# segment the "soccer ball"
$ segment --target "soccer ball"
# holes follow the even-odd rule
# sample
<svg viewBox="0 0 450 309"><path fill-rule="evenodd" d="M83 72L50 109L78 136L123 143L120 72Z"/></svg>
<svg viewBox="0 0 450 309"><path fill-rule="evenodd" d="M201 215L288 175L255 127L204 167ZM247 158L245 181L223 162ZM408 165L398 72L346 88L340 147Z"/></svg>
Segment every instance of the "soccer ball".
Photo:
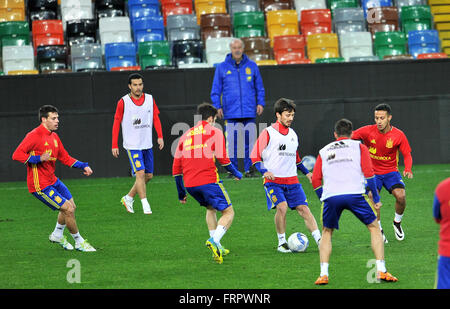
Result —
<svg viewBox="0 0 450 309"><path fill-rule="evenodd" d="M305 252L309 244L309 240L308 240L307 236L302 233L298 232L291 234L288 239L288 245L289 249L293 252Z"/></svg>
<svg viewBox="0 0 450 309"><path fill-rule="evenodd" d="M310 155L306 155L308 156L304 156L302 160L303 165L311 172L313 169L316 162L316 158Z"/></svg>

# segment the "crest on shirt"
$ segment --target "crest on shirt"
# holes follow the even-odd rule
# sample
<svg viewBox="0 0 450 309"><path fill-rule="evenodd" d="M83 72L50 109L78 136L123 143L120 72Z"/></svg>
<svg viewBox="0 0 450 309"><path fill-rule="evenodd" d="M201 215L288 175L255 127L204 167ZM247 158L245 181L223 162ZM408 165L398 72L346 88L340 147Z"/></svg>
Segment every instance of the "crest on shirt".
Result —
<svg viewBox="0 0 450 309"><path fill-rule="evenodd" d="M369 151L371 154L376 154L377 150L376 148L372 147L371 148L370 146Z"/></svg>
<svg viewBox="0 0 450 309"><path fill-rule="evenodd" d="M374 139L373 138L370 142L370 143L375 144L376 144L376 140Z"/></svg>
<svg viewBox="0 0 450 309"><path fill-rule="evenodd" d="M386 148L392 148L393 146L393 141L390 137L386 142Z"/></svg>
<svg viewBox="0 0 450 309"><path fill-rule="evenodd" d="M229 70L225 73L228 75L232 74L230 70Z"/></svg>
<svg viewBox="0 0 450 309"><path fill-rule="evenodd" d="M44 144L44 146L49 146L48 142L46 141Z"/></svg>
<svg viewBox="0 0 450 309"><path fill-rule="evenodd" d="M251 75L252 73L250 68L248 66L246 69L246 73L247 75Z"/></svg>

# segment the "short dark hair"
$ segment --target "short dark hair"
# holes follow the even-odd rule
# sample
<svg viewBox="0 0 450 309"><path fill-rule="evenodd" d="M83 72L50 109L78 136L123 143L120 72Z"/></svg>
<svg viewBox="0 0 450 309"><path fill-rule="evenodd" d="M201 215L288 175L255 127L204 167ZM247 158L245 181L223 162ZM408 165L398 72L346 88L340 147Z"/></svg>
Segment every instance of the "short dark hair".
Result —
<svg viewBox="0 0 450 309"><path fill-rule="evenodd" d="M49 114L49 113L53 112L54 113L58 113L58 109L55 107L51 105L44 105L40 107L39 110L38 115L39 113L39 122L42 122L42 118L48 118Z"/></svg>
<svg viewBox="0 0 450 309"><path fill-rule="evenodd" d="M130 86L132 82L130 82L134 79L142 79L143 81L143 76L141 74L137 73L133 73L129 75L128 78L128 83Z"/></svg>
<svg viewBox="0 0 450 309"><path fill-rule="evenodd" d="M380 103L382 104L378 104L375 108L375 111L386 111L389 116L391 113L391 109L390 105L385 103Z"/></svg>
<svg viewBox="0 0 450 309"><path fill-rule="evenodd" d="M277 113L281 114L285 111L290 111L288 112L294 111L295 113L295 108L296 106L293 100L285 98L281 98L277 100L274 105L274 111L276 116Z"/></svg>
<svg viewBox="0 0 450 309"><path fill-rule="evenodd" d="M197 110L197 114L199 114L202 116L202 120L206 120L210 117L212 116L213 118L217 115L218 111L217 110L212 104L205 102L201 103L203 104L198 105Z"/></svg>
<svg viewBox="0 0 450 309"><path fill-rule="evenodd" d="M352 122L349 120L344 118L339 120L335 123L334 129L335 133L340 137L345 136L345 137L349 137L352 135L353 127Z"/></svg>

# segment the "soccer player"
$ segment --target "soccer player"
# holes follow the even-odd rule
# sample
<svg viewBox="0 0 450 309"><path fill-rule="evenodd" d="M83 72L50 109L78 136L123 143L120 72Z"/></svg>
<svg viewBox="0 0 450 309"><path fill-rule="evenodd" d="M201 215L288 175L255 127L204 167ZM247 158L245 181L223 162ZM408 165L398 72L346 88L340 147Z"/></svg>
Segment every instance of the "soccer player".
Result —
<svg viewBox="0 0 450 309"><path fill-rule="evenodd" d="M321 285L328 284L328 268L332 247L331 240L334 229L339 229L339 219L344 209L350 210L370 231L372 248L376 259L377 279L392 282L399 280L387 272L384 259L384 245L381 233L373 207L377 208L381 207L380 197L377 190L372 166L367 147L359 142L350 139L352 132L352 123L346 119L341 119L335 123L334 135L337 140L330 143L320 150L313 170L312 183L316 193L322 202L322 215L323 223L322 238L320 242L320 275L314 284ZM365 193L365 181L373 193L374 206Z"/></svg>
<svg viewBox="0 0 450 309"><path fill-rule="evenodd" d="M368 147L376 177L376 187L379 192L384 186L386 190L395 197L395 214L393 222L393 226L396 239L400 241L404 240L405 234L401 224L406 205L405 185L398 169L399 150L402 154L404 159L405 168L402 175L410 179L413 178L411 148L405 134L397 128L391 125L392 114L391 113L391 107L387 104L380 104L375 107L375 124L362 127L353 132L352 139L361 140ZM383 235L384 243L388 242L382 229L380 217L380 209L377 209L377 218Z"/></svg>
<svg viewBox="0 0 450 309"><path fill-rule="evenodd" d="M435 191L435 195L433 205L433 216L436 222L440 224L440 232L439 249L438 251L439 257L437 269L436 289L450 289L450 178L447 178L438 184Z"/></svg>
<svg viewBox="0 0 450 309"><path fill-rule="evenodd" d="M54 230L49 237L50 242L59 243L65 250L73 250L74 248L63 234L66 225L75 241L75 249L81 251L88 252L97 251L80 234L76 223L75 214L76 205L71 193L64 183L55 176L55 163L57 159L66 166L82 169L87 177L94 173L87 163L79 161L70 156L64 147L59 137L55 132L59 126L59 114L56 107L49 105L45 105L39 108L39 117L40 125L28 133L19 145L12 155L12 159L27 165L27 183L29 192L42 202L53 210L59 210L56 226Z"/></svg>
<svg viewBox="0 0 450 309"><path fill-rule="evenodd" d="M220 242L222 238L231 225L234 217L234 212L231 201L219 177L215 163L216 159L225 169L234 175L237 180L241 179L242 175L231 162L227 155L223 132L213 126L217 116L217 109L209 103L202 103L197 107L197 112L203 118L195 126L185 132L179 140L173 162L172 173L175 178L179 199L182 204L186 203L187 197L186 190L202 206L206 207L206 221L209 231L210 237L206 242L206 246L212 251L214 259L220 265L223 261L223 256L229 253L228 249L223 248ZM217 210L222 214L218 222L216 216Z"/></svg>
<svg viewBox="0 0 450 309"><path fill-rule="evenodd" d="M129 213L134 213L133 205L135 195L138 194L142 205L144 214L153 214L147 198L146 185L153 177L153 171L154 167L153 154L152 127L154 126L158 136L157 142L160 150L164 148L164 143L161 124L159 117L159 110L152 95L143 92L143 78L140 74L134 73L128 77L128 85L130 93L122 97L118 102L115 113L112 134L112 155L117 159L119 155L118 140L120 127L122 127L123 147L127 152L133 173L136 177L135 182L128 194L121 198L121 202Z"/></svg>
<svg viewBox="0 0 450 309"><path fill-rule="evenodd" d="M252 161L256 169L263 175L264 181L264 188L266 192L268 211L276 207L275 219L275 223L278 240L278 245L277 250L284 253L291 252L286 241L286 217L287 209L296 210L299 215L304 219L306 227L310 231L318 246L321 235L314 217L309 208L306 196L298 179L297 170L298 168L311 182L312 174L302 163L297 149L299 144L297 135L291 127L295 113L295 105L293 101L289 99L281 98L275 102L274 108L277 121L261 133L254 146L251 155Z"/></svg>

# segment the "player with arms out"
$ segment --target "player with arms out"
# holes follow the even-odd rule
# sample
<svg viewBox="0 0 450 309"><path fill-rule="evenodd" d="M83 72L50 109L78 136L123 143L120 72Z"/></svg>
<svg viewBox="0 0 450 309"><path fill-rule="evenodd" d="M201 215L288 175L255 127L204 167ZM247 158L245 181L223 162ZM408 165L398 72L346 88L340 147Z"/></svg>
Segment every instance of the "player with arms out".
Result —
<svg viewBox="0 0 450 309"><path fill-rule="evenodd" d="M231 162L227 155L225 139L222 131L213 126L217 117L217 109L209 103L202 103L197 107L197 112L203 118L196 125L185 132L179 140L173 162L172 173L175 178L179 199L182 204L186 204L187 196L186 190L201 206L206 207L206 221L210 236L205 245L212 251L214 259L220 265L223 261L223 256L229 253L228 249L223 248L220 241L231 225L234 217L234 210L228 194L219 178L215 163L216 159L220 164L238 180L242 178L242 175ZM223 213L217 222L217 211Z"/></svg>
<svg viewBox="0 0 450 309"><path fill-rule="evenodd" d="M87 163L79 161L70 156L64 147L59 137L55 132L59 127L59 114L56 107L49 105L45 105L39 108L39 117L40 125L28 133L13 153L12 159L27 165L27 183L29 192L42 202L53 210L59 210L56 226L49 238L50 242L59 243L65 250L73 250L74 248L67 240L63 233L66 225L75 241L75 249L80 251L89 252L97 251L80 234L76 223L75 214L76 205L72 196L69 190L61 180L55 176L55 163L57 160L67 166L81 169L87 177L94 173Z"/></svg>
<svg viewBox="0 0 450 309"><path fill-rule="evenodd" d="M291 127L295 113L295 105L293 101L289 99L281 98L275 102L274 108L277 121L269 127L263 130L256 142L251 154L252 161L258 171L263 175L267 201L268 211L276 207L275 219L275 223L278 240L278 245L277 250L284 253L291 252L286 241L286 217L287 209L296 210L299 215L304 219L306 227L311 233L318 245L321 237L316 221L308 206L307 199L302 187L298 180L297 169L301 171L311 182L312 174L301 162L298 152L298 138L296 133Z"/></svg>
<svg viewBox="0 0 450 309"><path fill-rule="evenodd" d="M317 195L322 202L322 215L323 225L322 238L320 244L320 275L314 284L319 285L328 284L328 269L332 246L331 240L334 229L338 229L340 216L345 209L351 211L362 223L366 225L371 235L371 245L376 259L377 279L392 282L399 280L386 271L384 256L384 245L380 228L376 220L375 209L381 207L380 197L377 190L371 161L367 147L359 142L350 139L352 132L352 123L346 119L342 119L336 122L334 130L335 141L328 144L320 150L313 170L312 185ZM373 193L374 206L365 193L365 181Z"/></svg>
<svg viewBox="0 0 450 309"><path fill-rule="evenodd" d="M401 224L406 205L406 200L405 185L398 169L399 151L403 155L405 167L402 175L410 179L413 178L411 148L405 134L397 128L391 125L392 116L391 111L391 107L387 104L380 104L375 107L375 124L362 127L353 132L352 139L360 140L368 147L374 170L376 177L376 184L378 192L384 187L391 194L395 197L395 214L393 222L393 226L396 239L400 241L404 240L405 234ZM377 209L377 218L383 235L384 243L388 242L383 231L381 224L380 209Z"/></svg>
<svg viewBox="0 0 450 309"><path fill-rule="evenodd" d="M159 117L159 110L152 95L143 92L143 78L140 74L134 73L128 77L128 85L130 93L122 97L118 102L115 113L112 134L112 155L117 159L119 155L118 139L120 127L122 127L123 146L127 152L133 173L136 177L135 182L128 194L121 198L121 202L129 213L134 213L133 205L135 195L138 194L142 205L144 214L153 214L147 198L146 185L153 177L154 162L153 161L153 153L152 128L154 126L158 136L157 142L161 151L164 147L164 143L161 124Z"/></svg>

